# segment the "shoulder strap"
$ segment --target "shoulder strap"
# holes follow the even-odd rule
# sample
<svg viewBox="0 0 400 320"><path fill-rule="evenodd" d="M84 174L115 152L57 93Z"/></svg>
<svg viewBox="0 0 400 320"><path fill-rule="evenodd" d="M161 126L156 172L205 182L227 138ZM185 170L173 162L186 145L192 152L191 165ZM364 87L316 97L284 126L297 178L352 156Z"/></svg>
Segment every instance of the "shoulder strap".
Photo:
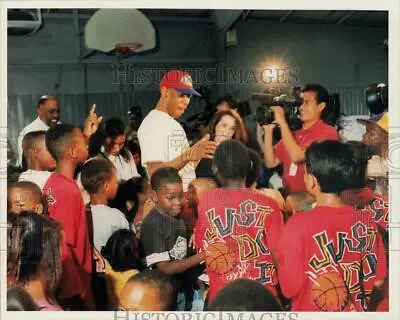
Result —
<svg viewBox="0 0 400 320"><path fill-rule="evenodd" d="M94 238L93 233L94 235L93 226L93 220L91 208L90 203L86 204L85 208L87 223L89 237L89 241L92 248L93 250L94 246Z"/></svg>

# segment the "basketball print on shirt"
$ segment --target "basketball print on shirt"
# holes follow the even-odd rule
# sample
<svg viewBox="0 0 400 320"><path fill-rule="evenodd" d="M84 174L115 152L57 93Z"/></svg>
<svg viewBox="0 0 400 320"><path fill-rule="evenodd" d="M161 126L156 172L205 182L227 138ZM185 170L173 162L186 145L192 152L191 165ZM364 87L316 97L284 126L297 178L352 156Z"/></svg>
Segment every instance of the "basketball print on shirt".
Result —
<svg viewBox="0 0 400 320"><path fill-rule="evenodd" d="M206 264L209 270L216 273L218 275L222 275L226 274L230 272L234 269L237 264L236 257L237 253L236 250L230 247L223 242L216 242L209 245L206 250Z"/></svg>
<svg viewBox="0 0 400 320"><path fill-rule="evenodd" d="M229 283L237 279L244 278L257 281L267 288L277 297L277 291L278 277L271 253L277 246L279 236L283 227L283 221L282 214L276 201L260 193L247 189L226 189L218 188L204 194L199 200L198 209L198 216L194 230L195 247L205 252L206 271L209 277L209 301L213 301L218 292Z"/></svg>
<svg viewBox="0 0 400 320"><path fill-rule="evenodd" d="M350 299L349 291L343 279L339 273L335 272L328 272L320 275L317 279L313 280L312 293L312 298L314 303L321 311L330 312L336 312L343 311L348 304Z"/></svg>
<svg viewBox="0 0 400 320"><path fill-rule="evenodd" d="M369 213L376 223L387 231L388 230L389 214L389 204L388 200L383 197L381 198L375 197L377 198L372 199L369 203L363 210L365 212Z"/></svg>
<svg viewBox="0 0 400 320"><path fill-rule="evenodd" d="M377 258L375 253L371 252L375 244L377 231L373 228L370 228L359 221L352 226L351 233L345 232L336 232L336 239L330 238L326 231L314 235L313 237L319 249L319 253L313 255L308 262L310 269L307 273L309 279L313 283L311 294L314 305L321 311L326 311L337 312L356 308L353 303L357 303L357 309L367 311L366 302L369 292L362 287L362 282L375 278L377 266Z"/></svg>

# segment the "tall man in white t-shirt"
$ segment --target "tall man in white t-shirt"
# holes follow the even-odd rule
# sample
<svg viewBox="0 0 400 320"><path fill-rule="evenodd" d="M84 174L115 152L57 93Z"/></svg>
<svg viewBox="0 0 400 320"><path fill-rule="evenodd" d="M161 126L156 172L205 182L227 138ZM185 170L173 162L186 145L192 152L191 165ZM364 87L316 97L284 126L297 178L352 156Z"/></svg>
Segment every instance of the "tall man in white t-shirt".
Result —
<svg viewBox="0 0 400 320"><path fill-rule="evenodd" d="M184 192L185 192L190 181L196 178L195 173L195 168L201 158L212 158L216 148L215 142L208 140L209 136L205 137L190 148L185 131L176 119L182 116L188 105L192 95L201 96L198 92L193 89L192 79L188 73L177 70L172 70L165 74L160 83L160 98L156 106L144 119L138 131L138 137L141 149L142 163L147 170L150 177L158 169L162 167L172 167L178 170L183 181Z"/></svg>

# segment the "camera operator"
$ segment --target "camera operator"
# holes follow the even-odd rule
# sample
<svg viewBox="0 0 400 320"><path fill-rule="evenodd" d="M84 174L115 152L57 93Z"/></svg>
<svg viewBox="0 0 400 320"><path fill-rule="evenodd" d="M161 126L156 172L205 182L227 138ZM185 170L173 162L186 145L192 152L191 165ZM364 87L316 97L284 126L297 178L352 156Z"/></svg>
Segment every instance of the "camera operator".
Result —
<svg viewBox="0 0 400 320"><path fill-rule="evenodd" d="M338 140L338 135L335 128L324 123L321 119L321 115L323 111L327 106L329 96L327 90L318 84L307 84L301 91L300 95L303 101L299 109L300 119L302 124L302 128L292 132L286 120L283 108L279 106L272 106L271 109L274 114L274 123L263 126L264 132L264 163L269 168L273 168L282 163L283 165L283 188L289 193L306 191L304 183L304 156L305 150L312 142L323 140ZM282 139L273 147L273 131L276 125L280 128Z"/></svg>

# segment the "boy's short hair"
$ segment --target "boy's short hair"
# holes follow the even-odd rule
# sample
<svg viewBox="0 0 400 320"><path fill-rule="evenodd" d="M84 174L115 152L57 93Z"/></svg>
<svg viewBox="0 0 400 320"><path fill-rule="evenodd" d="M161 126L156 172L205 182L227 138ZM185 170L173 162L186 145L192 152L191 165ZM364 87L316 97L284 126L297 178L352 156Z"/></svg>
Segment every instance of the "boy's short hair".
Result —
<svg viewBox="0 0 400 320"><path fill-rule="evenodd" d="M156 191L160 190L164 184L171 183L182 183L182 179L179 174L179 171L174 168L170 167L164 167L155 171L151 178L151 185L153 190Z"/></svg>
<svg viewBox="0 0 400 320"><path fill-rule="evenodd" d="M113 270L117 272L123 272L132 269L138 269L140 257L139 246L138 240L134 232L130 230L125 229L121 229L114 232L107 241L106 245L102 248L101 253L107 260L110 264Z"/></svg>
<svg viewBox="0 0 400 320"><path fill-rule="evenodd" d="M20 181L18 182L12 183L8 186L8 190L15 189L19 189L26 190L30 192L33 198L41 201L41 203L43 202L43 198L41 190L39 186L34 183L30 181Z"/></svg>
<svg viewBox="0 0 400 320"><path fill-rule="evenodd" d="M103 185L110 180L114 173L113 169L115 169L114 165L107 159L98 157L100 158L94 158L86 162L83 166L81 170L81 179L82 185L89 194L93 194L98 192Z"/></svg>
<svg viewBox="0 0 400 320"><path fill-rule="evenodd" d="M23 138L22 143L22 145L23 153L26 154L26 152L30 149L35 149L37 146L38 141L45 138L46 131L35 131L27 133Z"/></svg>
<svg viewBox="0 0 400 320"><path fill-rule="evenodd" d="M53 127L50 127L46 133L45 138L46 146L49 152L56 161L58 161L64 152L70 145L74 137L74 132L78 127L68 124L59 124Z"/></svg>
<svg viewBox="0 0 400 320"><path fill-rule="evenodd" d="M176 293L171 281L170 277L157 269L146 269L137 274L133 276L128 280L127 284L131 284L137 282L147 285L155 289L159 292L161 301L164 305L164 310L176 310L176 302L177 298Z"/></svg>
<svg viewBox="0 0 400 320"><path fill-rule="evenodd" d="M357 178L358 171L357 164L354 154L349 146L337 141L327 140L328 141L319 142L311 144L307 149L305 153L305 160L307 172L315 176L320 186L321 192L339 194L344 190L351 188L354 182Z"/></svg>
<svg viewBox="0 0 400 320"><path fill-rule="evenodd" d="M246 279L239 279L227 285L220 291L218 293L212 302L207 308L207 311L282 311L282 308L271 292L260 283L258 281Z"/></svg>
<svg viewBox="0 0 400 320"><path fill-rule="evenodd" d="M249 148L248 151L250 159L250 163L248 172L246 178L246 187L248 188L252 186L258 179L260 177L261 171L261 158L259 154L254 150Z"/></svg>
<svg viewBox="0 0 400 320"><path fill-rule="evenodd" d="M29 198L35 202L35 204L42 204L43 208L43 214L47 216L47 207L46 202L41 191L40 187L34 183L30 181L18 181L20 182L15 182L10 184L7 189L8 193L13 189L20 189L25 191L23 192L28 192L29 194ZM11 205L7 198L7 204L8 210Z"/></svg>
<svg viewBox="0 0 400 320"><path fill-rule="evenodd" d="M224 178L231 179L235 179L246 178L249 169L250 159L248 151L246 147L240 142L236 140L231 139L223 142L219 145L214 155L213 160L213 164L217 169L220 176Z"/></svg>

